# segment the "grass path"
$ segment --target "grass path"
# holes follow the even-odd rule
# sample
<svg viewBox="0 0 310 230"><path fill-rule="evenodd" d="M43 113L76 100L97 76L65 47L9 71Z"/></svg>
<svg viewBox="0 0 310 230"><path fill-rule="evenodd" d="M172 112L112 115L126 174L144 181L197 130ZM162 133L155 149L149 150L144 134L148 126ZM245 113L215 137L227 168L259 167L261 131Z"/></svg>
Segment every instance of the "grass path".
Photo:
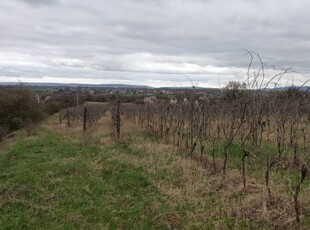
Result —
<svg viewBox="0 0 310 230"><path fill-rule="evenodd" d="M2 144L0 154L0 229L7 229L102 229L141 229L166 228L167 224L161 220L165 212L165 207L161 195L144 174L143 170L131 164L122 162L111 158L111 148L86 147L82 145L74 145L68 141L65 141L63 137L45 129L39 129L35 137L28 138L21 135L12 144Z"/></svg>

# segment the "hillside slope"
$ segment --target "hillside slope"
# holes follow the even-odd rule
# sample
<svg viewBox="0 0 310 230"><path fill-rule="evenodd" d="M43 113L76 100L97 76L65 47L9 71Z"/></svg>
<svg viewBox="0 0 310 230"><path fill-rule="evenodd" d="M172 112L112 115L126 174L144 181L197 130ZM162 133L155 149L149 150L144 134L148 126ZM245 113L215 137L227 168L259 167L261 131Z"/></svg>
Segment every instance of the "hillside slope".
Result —
<svg viewBox="0 0 310 230"><path fill-rule="evenodd" d="M111 134L109 117L107 115L84 135L80 126L68 127L58 124L56 117L51 118L47 123L37 129L34 135L29 137L24 131L18 131L14 138L1 143L0 154L0 226L4 229L161 229L268 229L276 228L289 229L294 225L294 212L291 200L274 191L272 203L267 203L264 197L264 185L254 179L249 178L247 191L243 191L241 175L237 172L231 171L225 179L218 175L210 175L209 171L197 160L186 158L182 152L156 138L145 134L129 124L123 124L123 129L131 132L124 132L124 139L121 144L114 142ZM304 210L303 226L310 226L308 210Z"/></svg>

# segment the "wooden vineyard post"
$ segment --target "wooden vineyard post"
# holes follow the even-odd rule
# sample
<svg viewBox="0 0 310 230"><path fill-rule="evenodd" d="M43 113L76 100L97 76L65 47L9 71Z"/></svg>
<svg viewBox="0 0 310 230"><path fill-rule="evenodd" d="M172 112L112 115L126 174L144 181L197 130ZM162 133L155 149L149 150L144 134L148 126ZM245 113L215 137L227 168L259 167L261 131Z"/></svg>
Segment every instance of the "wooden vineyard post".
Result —
<svg viewBox="0 0 310 230"><path fill-rule="evenodd" d="M269 200L271 197L271 190L269 184L270 173L271 165L270 158L268 158L266 166L265 175L265 184L267 189L268 195Z"/></svg>
<svg viewBox="0 0 310 230"><path fill-rule="evenodd" d="M301 186L303 183L308 174L309 173L308 168L304 163L301 168L301 174L300 179L297 185L293 194L294 198L294 205L296 217L296 221L299 225L300 223L300 207L299 198L299 194L301 190Z"/></svg>
<svg viewBox="0 0 310 230"><path fill-rule="evenodd" d="M250 152L244 149L243 150L242 165L242 172L243 184L243 188L246 189L246 158L250 156Z"/></svg>
<svg viewBox="0 0 310 230"><path fill-rule="evenodd" d="M191 98L190 107L190 123L189 121L190 129L190 154L192 157L196 143L194 143L194 103L193 98Z"/></svg>
<svg viewBox="0 0 310 230"><path fill-rule="evenodd" d="M86 132L87 128L87 109L85 106L84 110L83 123L83 132Z"/></svg>
<svg viewBox="0 0 310 230"><path fill-rule="evenodd" d="M61 112L59 112L59 123L62 124L62 119Z"/></svg>
<svg viewBox="0 0 310 230"><path fill-rule="evenodd" d="M67 126L71 126L70 117L70 113L68 108L67 113Z"/></svg>
<svg viewBox="0 0 310 230"><path fill-rule="evenodd" d="M120 101L118 101L117 104L116 112L115 116L116 122L115 120L116 124L116 136L118 140L120 137Z"/></svg>

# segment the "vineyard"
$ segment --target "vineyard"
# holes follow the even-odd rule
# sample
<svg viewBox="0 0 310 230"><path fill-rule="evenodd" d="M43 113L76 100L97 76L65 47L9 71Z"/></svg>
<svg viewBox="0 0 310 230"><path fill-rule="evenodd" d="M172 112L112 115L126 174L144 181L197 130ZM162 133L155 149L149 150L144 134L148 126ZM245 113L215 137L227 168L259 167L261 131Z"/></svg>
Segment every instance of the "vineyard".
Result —
<svg viewBox="0 0 310 230"><path fill-rule="evenodd" d="M268 210L278 209L280 205L283 210L271 214L276 219L290 218L290 227L295 223L300 224L302 220L309 221L310 208L310 201L306 195L309 190L309 179L310 147L309 143L310 123L310 93L296 90L266 92L260 91L228 89L221 96L213 97L198 96L194 94L181 95L172 103L168 100L160 100L155 103L135 104L120 103L120 100L106 104L88 105L70 108L61 112L59 116L61 122L66 120L68 126L80 124L84 131L93 125L105 114L111 116L111 126L114 137L117 141L121 139L126 142L126 136L132 132L128 127L122 130L122 124L129 123L140 129L142 133L158 138L162 143L173 146L175 154L180 154L186 159L195 161L203 167L208 175L222 178L224 184L230 172L239 172L243 193L250 193L253 186L253 179L262 186L260 191L261 197L259 203ZM284 201L283 195L292 202L288 204L279 204Z"/></svg>
<svg viewBox="0 0 310 230"><path fill-rule="evenodd" d="M77 106L68 108L59 112L59 121L61 124L63 120L66 120L68 126L70 126L76 124L83 123L83 130L86 131L86 129L90 127L96 123L106 112L108 110L108 106L106 104L96 103L86 103L85 105L81 106Z"/></svg>

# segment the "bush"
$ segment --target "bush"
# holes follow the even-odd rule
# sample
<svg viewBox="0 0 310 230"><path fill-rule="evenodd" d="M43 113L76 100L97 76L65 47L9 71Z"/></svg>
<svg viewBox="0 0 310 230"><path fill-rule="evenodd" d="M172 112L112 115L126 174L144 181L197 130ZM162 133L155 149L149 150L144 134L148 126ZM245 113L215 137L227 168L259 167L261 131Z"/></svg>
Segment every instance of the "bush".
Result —
<svg viewBox="0 0 310 230"><path fill-rule="evenodd" d="M48 115L51 115L60 111L62 111L60 110L66 107L59 102L57 101L52 100L54 101L49 101L44 103L43 108L44 112Z"/></svg>
<svg viewBox="0 0 310 230"><path fill-rule="evenodd" d="M29 121L34 122L34 123L40 121L44 117L40 106L37 100L36 95L27 89L23 88L1 88L0 91L0 139L4 137L8 133L23 127L25 123L29 123Z"/></svg>
<svg viewBox="0 0 310 230"><path fill-rule="evenodd" d="M245 83L241 83L232 81L231 80L225 88L223 92L224 99L231 101L239 99L244 96L245 96L246 85Z"/></svg>

